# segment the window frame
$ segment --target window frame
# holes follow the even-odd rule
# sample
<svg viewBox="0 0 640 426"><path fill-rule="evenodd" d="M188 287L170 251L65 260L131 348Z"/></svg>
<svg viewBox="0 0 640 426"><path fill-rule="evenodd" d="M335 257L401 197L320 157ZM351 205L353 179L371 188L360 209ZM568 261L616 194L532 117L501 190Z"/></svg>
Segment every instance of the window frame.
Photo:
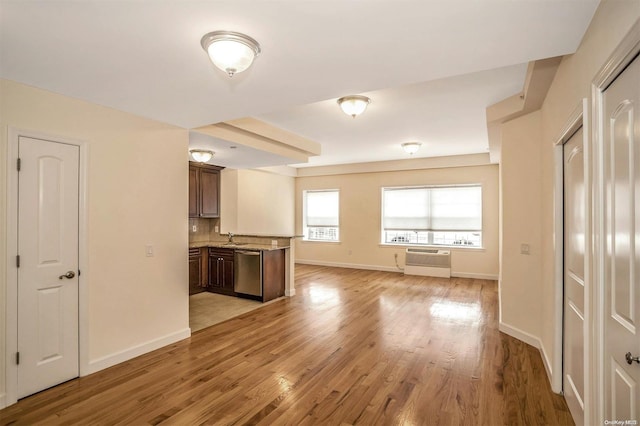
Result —
<svg viewBox="0 0 640 426"><path fill-rule="evenodd" d="M315 243L340 243L340 206L341 202L340 197L340 188L332 188L330 189L306 189L302 191L302 225L303 237L301 241ZM307 221L308 217L307 212L307 193L320 193L322 192L333 192L337 193L338 206L337 207L337 226L308 226ZM319 228L336 229L336 238L332 239L310 238L308 228Z"/></svg>
<svg viewBox="0 0 640 426"><path fill-rule="evenodd" d="M414 246L440 248L454 248L459 249L484 250L484 235L485 231L484 212L484 187L482 183L463 183L461 184L437 184L413 185L391 186L382 186L380 193L380 235L379 242L380 246ZM480 189L480 230L459 230L455 231L402 229L392 230L386 230L384 226L385 218L385 190L420 189L465 188L463 187L476 187ZM477 245L473 244L440 244L433 242L433 234L438 233L455 233L468 234L479 233L479 239ZM416 242L405 241L399 242L386 242L385 234L390 231L409 232L416 232ZM426 233L428 243L417 242L420 233Z"/></svg>

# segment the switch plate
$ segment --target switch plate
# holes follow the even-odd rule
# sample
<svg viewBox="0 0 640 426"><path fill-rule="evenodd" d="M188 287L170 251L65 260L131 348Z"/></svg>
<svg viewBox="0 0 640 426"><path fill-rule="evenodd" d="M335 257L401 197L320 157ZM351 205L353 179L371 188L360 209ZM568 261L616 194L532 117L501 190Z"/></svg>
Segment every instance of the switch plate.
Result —
<svg viewBox="0 0 640 426"><path fill-rule="evenodd" d="M214 227L214 232L218 233L219 231L219 227L220 226L216 225Z"/></svg>
<svg viewBox="0 0 640 426"><path fill-rule="evenodd" d="M148 257L152 257L154 256L154 252L153 247L152 245L146 245L146 250L145 248L146 256Z"/></svg>
<svg viewBox="0 0 640 426"><path fill-rule="evenodd" d="M521 244L521 254L528 255L530 254L530 245L528 244L523 244L525 243Z"/></svg>
<svg viewBox="0 0 640 426"><path fill-rule="evenodd" d="M192 232L195 232L193 233L197 232L197 225L193 225L192 228Z"/></svg>

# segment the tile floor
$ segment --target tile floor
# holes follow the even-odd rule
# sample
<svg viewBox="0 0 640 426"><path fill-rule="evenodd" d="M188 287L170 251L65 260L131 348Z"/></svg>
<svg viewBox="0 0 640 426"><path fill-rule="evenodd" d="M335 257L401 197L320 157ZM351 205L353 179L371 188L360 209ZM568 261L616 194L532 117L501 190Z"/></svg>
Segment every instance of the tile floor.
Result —
<svg viewBox="0 0 640 426"><path fill-rule="evenodd" d="M263 305L263 303L257 301L228 296L207 292L203 292L190 296L189 317L189 322L192 333L255 309Z"/></svg>

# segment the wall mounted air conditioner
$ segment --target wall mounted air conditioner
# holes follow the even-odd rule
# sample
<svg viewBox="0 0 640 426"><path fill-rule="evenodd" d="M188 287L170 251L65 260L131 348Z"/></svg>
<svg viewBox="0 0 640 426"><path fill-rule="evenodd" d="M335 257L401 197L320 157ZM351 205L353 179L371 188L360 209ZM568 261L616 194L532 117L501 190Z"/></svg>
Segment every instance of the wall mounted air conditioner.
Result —
<svg viewBox="0 0 640 426"><path fill-rule="evenodd" d="M450 278L451 270L450 251L446 250L419 248L407 248L406 251L404 274L409 275L413 275L439 277Z"/></svg>

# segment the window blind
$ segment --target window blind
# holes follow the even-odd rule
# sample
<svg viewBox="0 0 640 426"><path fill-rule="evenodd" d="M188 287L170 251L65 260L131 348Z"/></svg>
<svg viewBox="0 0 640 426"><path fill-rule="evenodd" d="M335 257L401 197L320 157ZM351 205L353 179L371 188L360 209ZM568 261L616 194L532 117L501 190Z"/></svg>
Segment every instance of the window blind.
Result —
<svg viewBox="0 0 640 426"><path fill-rule="evenodd" d="M337 227L339 224L339 191L334 190L328 191L305 191L305 217L306 221L305 225L309 227Z"/></svg>
<svg viewBox="0 0 640 426"><path fill-rule="evenodd" d="M388 230L444 231L482 231L482 189L480 185L471 186L429 187L395 188L383 188L383 229Z"/></svg>

